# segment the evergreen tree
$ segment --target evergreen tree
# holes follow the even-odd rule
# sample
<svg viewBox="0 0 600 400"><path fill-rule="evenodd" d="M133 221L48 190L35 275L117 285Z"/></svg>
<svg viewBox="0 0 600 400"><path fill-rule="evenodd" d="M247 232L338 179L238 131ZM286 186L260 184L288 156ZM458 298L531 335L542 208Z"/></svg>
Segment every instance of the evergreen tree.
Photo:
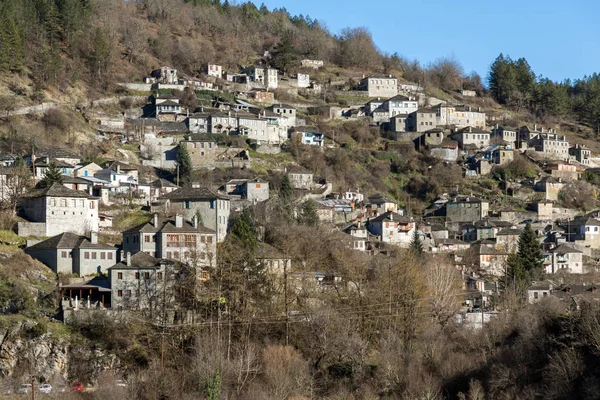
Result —
<svg viewBox="0 0 600 400"><path fill-rule="evenodd" d="M290 183L288 175L285 175L282 180L280 184L279 193L281 198L286 202L291 200L292 194L292 190L291 183Z"/></svg>
<svg viewBox="0 0 600 400"><path fill-rule="evenodd" d="M41 182L41 186L46 187L50 186L54 183L58 183L63 184L63 176L61 171L55 164L51 162L48 166L44 177Z"/></svg>
<svg viewBox="0 0 600 400"><path fill-rule="evenodd" d="M317 226L320 220L319 219L315 202L311 200L307 200L301 204L298 211L298 215L297 219L300 224L311 226Z"/></svg>
<svg viewBox="0 0 600 400"><path fill-rule="evenodd" d="M512 253L514 254L509 255L506 263L505 282L507 286L523 283L528 284L529 280L530 280L528 272L525 270L522 262L517 253Z"/></svg>
<svg viewBox="0 0 600 400"><path fill-rule="evenodd" d="M537 237L530 224L527 224L519 239L518 246L518 251L517 253L520 265L517 270L514 271L516 277L523 272L529 274L529 279L536 279L543 273L544 257Z"/></svg>
<svg viewBox="0 0 600 400"><path fill-rule="evenodd" d="M179 178L181 186L186 186L190 184L192 180L193 174L193 168L191 158L188 149L184 146L179 145L176 160L179 166Z"/></svg>
<svg viewBox="0 0 600 400"><path fill-rule="evenodd" d="M422 256L424 252L423 245L419 236L417 229L415 229L413 235L412 239L409 245L409 249L410 251L414 256L418 257Z"/></svg>
<svg viewBox="0 0 600 400"><path fill-rule="evenodd" d="M297 53L294 44L294 39L293 34L290 30L286 30L282 36L281 41L277 46L273 52L273 62L274 66L278 68L284 72L286 72L289 67L295 63L297 57Z"/></svg>
<svg viewBox="0 0 600 400"><path fill-rule="evenodd" d="M245 208L235 221L231 229L231 234L235 236L244 247L248 250L253 252L256 249L258 241L257 237L255 233L254 224L254 220L252 210L248 208Z"/></svg>

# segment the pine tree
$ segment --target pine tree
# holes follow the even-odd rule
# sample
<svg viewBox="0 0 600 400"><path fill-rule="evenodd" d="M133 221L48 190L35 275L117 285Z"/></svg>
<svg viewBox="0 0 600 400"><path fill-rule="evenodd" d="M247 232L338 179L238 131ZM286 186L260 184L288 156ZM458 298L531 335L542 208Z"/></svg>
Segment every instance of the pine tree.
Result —
<svg viewBox="0 0 600 400"><path fill-rule="evenodd" d="M180 145L178 149L176 160L179 166L179 176L180 182L182 186L187 186L192 182L193 172L193 168L191 158L188 150L186 146Z"/></svg>
<svg viewBox="0 0 600 400"><path fill-rule="evenodd" d="M413 235L413 237L409 245L409 249L412 254L417 257L418 257L422 256L424 252L423 245L419 236L417 229L415 229Z"/></svg>
<svg viewBox="0 0 600 400"><path fill-rule="evenodd" d="M281 42L278 44L273 53L273 62L275 66L284 72L296 61L296 52L294 44L294 40L292 32L289 30L282 35Z"/></svg>
<svg viewBox="0 0 600 400"><path fill-rule="evenodd" d="M61 171L52 161L48 166L44 177L41 182L41 186L46 187L50 186L54 183L58 183L63 184L63 176Z"/></svg>
<svg viewBox="0 0 600 400"><path fill-rule="evenodd" d="M517 253L512 253L514 254L509 255L506 264L506 274L505 281L506 285L510 285L522 283L528 283L530 279L528 272L525 270L522 262Z"/></svg>
<svg viewBox="0 0 600 400"><path fill-rule="evenodd" d="M533 230L530 224L527 224L524 231L520 236L518 244L518 252L517 252L519 263L523 267L519 267L519 272L521 269L528 274L530 279L536 279L543 273L544 261L544 257L536 234Z"/></svg>

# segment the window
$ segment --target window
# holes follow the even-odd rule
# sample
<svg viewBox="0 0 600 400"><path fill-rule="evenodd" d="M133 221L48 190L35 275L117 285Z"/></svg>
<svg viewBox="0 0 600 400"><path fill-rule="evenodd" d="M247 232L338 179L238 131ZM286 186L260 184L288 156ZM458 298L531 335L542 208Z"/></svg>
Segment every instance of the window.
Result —
<svg viewBox="0 0 600 400"><path fill-rule="evenodd" d="M120 297L124 296L123 295L123 291L122 290L118 290L117 292L117 296Z"/></svg>
<svg viewBox="0 0 600 400"><path fill-rule="evenodd" d="M71 201L71 207L75 208L76 206L76 201L77 200L73 199Z"/></svg>
<svg viewBox="0 0 600 400"><path fill-rule="evenodd" d="M100 252L100 258L101 260L105 260L106 258L106 253L104 252Z"/></svg>
<svg viewBox="0 0 600 400"><path fill-rule="evenodd" d="M158 280L162 280L163 278L163 273L161 272L157 272L157 278Z"/></svg>
<svg viewBox="0 0 600 400"><path fill-rule="evenodd" d="M62 251L61 256L63 258L67 258L68 256L68 252L66 251Z"/></svg>
<svg viewBox="0 0 600 400"><path fill-rule="evenodd" d="M118 280L122 280L123 279L123 275L122 272L118 272L120 273L117 273L117 278Z"/></svg>
<svg viewBox="0 0 600 400"><path fill-rule="evenodd" d="M185 247L194 248L196 247L196 235L191 234L188 234L184 235L184 245Z"/></svg>
<svg viewBox="0 0 600 400"><path fill-rule="evenodd" d="M534 292L534 299L538 299L538 292Z"/></svg>
<svg viewBox="0 0 600 400"><path fill-rule="evenodd" d="M256 186L257 189L260 189L261 188L261 184L259 183L257 183Z"/></svg>
<svg viewBox="0 0 600 400"><path fill-rule="evenodd" d="M171 252L167 252L166 254L166 258L168 258L168 259L172 258L172 254Z"/></svg>
<svg viewBox="0 0 600 400"><path fill-rule="evenodd" d="M108 254L108 259L111 260L113 259L113 254L114 253L110 252Z"/></svg>
<svg viewBox="0 0 600 400"><path fill-rule="evenodd" d="M191 201L184 201L184 208L187 209L191 209L192 207L193 202Z"/></svg>
<svg viewBox="0 0 600 400"><path fill-rule="evenodd" d="M89 258L90 260L90 253L88 252L84 252L84 259L88 260Z"/></svg>
<svg viewBox="0 0 600 400"><path fill-rule="evenodd" d="M62 207L66 207L67 205L67 200L65 199L61 199L60 202L60 206Z"/></svg>
<svg viewBox="0 0 600 400"><path fill-rule="evenodd" d="M138 280L140 279L140 274L141 273L137 272L135 274L135 279Z"/></svg>
<svg viewBox="0 0 600 400"><path fill-rule="evenodd" d="M150 278L150 272L144 272L144 279L149 280Z"/></svg>
<svg viewBox="0 0 600 400"><path fill-rule="evenodd" d="M140 292L138 288L135 292L136 297L140 297Z"/></svg>
<svg viewBox="0 0 600 400"><path fill-rule="evenodd" d="M94 201L90 201L90 209L94 209L95 208L95 204Z"/></svg>
<svg viewBox="0 0 600 400"><path fill-rule="evenodd" d="M167 238L166 243L167 241L167 247L179 247L179 235L175 234L167 234Z"/></svg>
<svg viewBox="0 0 600 400"><path fill-rule="evenodd" d="M125 295L126 297L130 297L131 295L131 290L125 290Z"/></svg>
<svg viewBox="0 0 600 400"><path fill-rule="evenodd" d="M91 253L92 257L93 260L97 259L97 253L95 252L93 252Z"/></svg>
<svg viewBox="0 0 600 400"><path fill-rule="evenodd" d="M172 254L174 254L174 258L176 259L180 259L180 253L177 251L176 251Z"/></svg>

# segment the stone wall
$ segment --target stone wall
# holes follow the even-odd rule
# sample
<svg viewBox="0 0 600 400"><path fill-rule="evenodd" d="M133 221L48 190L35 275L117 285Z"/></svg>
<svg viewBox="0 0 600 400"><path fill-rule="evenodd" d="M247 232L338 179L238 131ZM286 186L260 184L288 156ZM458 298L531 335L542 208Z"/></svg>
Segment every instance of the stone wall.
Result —
<svg viewBox="0 0 600 400"><path fill-rule="evenodd" d="M17 231L19 236L26 237L32 236L37 237L42 237L46 236L46 223L40 222L18 222L17 227Z"/></svg>

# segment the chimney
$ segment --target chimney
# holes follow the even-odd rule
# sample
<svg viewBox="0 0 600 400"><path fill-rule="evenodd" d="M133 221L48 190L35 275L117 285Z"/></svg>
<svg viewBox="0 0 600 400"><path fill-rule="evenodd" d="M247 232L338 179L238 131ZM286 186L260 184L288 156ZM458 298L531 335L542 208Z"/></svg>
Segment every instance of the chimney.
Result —
<svg viewBox="0 0 600 400"><path fill-rule="evenodd" d="M120 173L120 164L117 163L116 170L117 173Z"/></svg>
<svg viewBox="0 0 600 400"><path fill-rule="evenodd" d="M197 215L194 215L193 220L193 225L196 230L198 227L198 219Z"/></svg>
<svg viewBox="0 0 600 400"><path fill-rule="evenodd" d="M93 244L97 244L98 242L98 233L94 231L91 231L90 234L90 242Z"/></svg>
<svg viewBox="0 0 600 400"><path fill-rule="evenodd" d="M535 131L537 131L537 124L534 124L533 129Z"/></svg>
<svg viewBox="0 0 600 400"><path fill-rule="evenodd" d="M126 257L126 264L128 267L131 266L131 253L129 252L127 252Z"/></svg>
<svg viewBox="0 0 600 400"><path fill-rule="evenodd" d="M182 216L178 214L175 218L175 224L177 228L182 228L183 224L183 220Z"/></svg>
<svg viewBox="0 0 600 400"><path fill-rule="evenodd" d="M158 226L158 215L156 212L153 217L153 226L157 228Z"/></svg>
<svg viewBox="0 0 600 400"><path fill-rule="evenodd" d="M122 249L119 254L120 257L119 260L122 261L124 260L124 252Z"/></svg>

